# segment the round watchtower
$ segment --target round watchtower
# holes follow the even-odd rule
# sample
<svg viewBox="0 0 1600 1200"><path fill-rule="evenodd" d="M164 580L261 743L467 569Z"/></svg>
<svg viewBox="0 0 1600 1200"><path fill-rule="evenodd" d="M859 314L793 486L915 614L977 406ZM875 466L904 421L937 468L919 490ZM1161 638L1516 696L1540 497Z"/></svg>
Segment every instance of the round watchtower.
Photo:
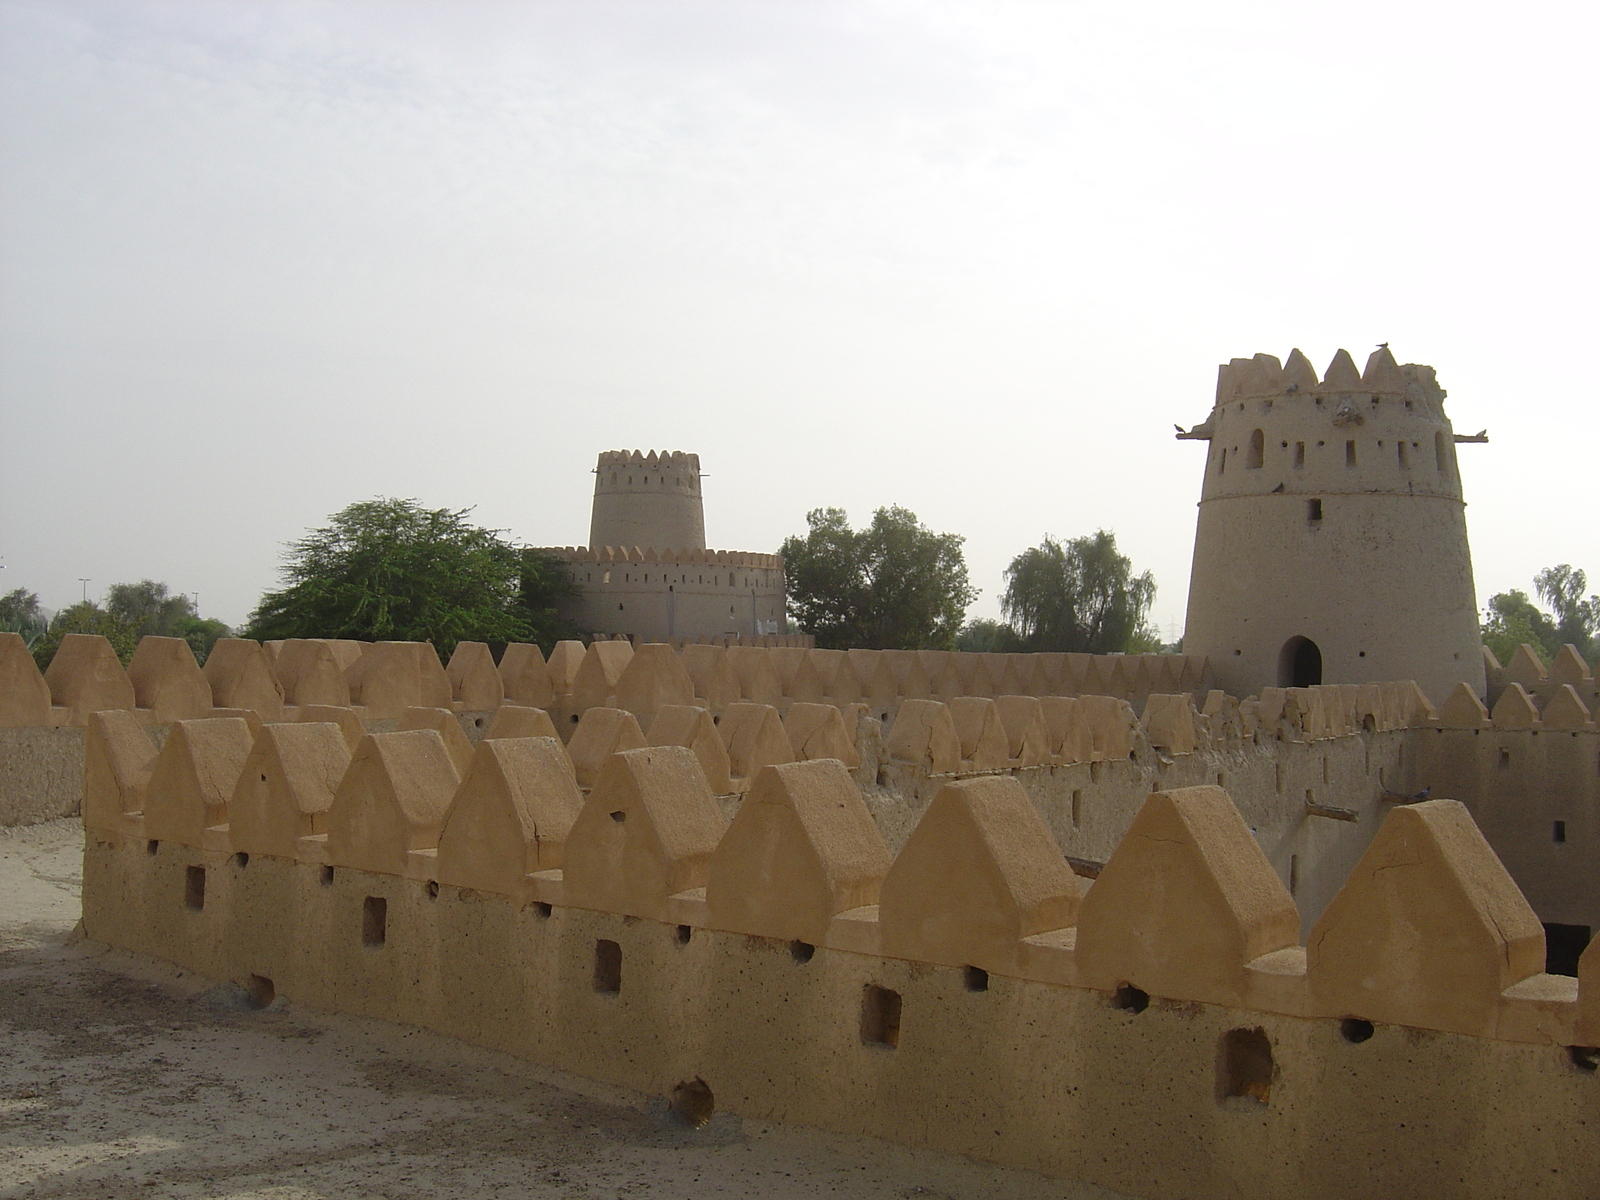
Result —
<svg viewBox="0 0 1600 1200"><path fill-rule="evenodd" d="M1455 437L1431 366L1398 365L1386 347L1379 347L1359 374L1348 352L1340 350L1321 381L1298 349L1283 363L1264 353L1220 367L1216 404L1206 422L1177 436L1210 442L1198 515L1184 642L1184 651L1208 656L1217 685L1240 697L1268 687L1415 679L1437 704L1463 680L1482 696L1485 675L1455 442Z"/></svg>
<svg viewBox="0 0 1600 1200"><path fill-rule="evenodd" d="M699 456L680 452L609 451L598 455L589 547L634 547L659 550L702 550L706 549Z"/></svg>

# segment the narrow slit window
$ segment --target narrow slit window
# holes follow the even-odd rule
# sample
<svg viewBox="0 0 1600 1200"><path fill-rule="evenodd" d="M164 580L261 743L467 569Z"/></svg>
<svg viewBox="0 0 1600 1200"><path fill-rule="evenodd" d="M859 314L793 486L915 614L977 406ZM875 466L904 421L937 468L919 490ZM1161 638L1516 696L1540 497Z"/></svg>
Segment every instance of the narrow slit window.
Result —
<svg viewBox="0 0 1600 1200"><path fill-rule="evenodd" d="M186 868L184 906L191 911L200 911L204 908L206 883L206 869L202 866L190 866Z"/></svg>
<svg viewBox="0 0 1600 1200"><path fill-rule="evenodd" d="M368 896L364 899L363 910L362 939L364 945L371 947L384 945L386 941L386 927L387 903L385 898Z"/></svg>
<svg viewBox="0 0 1600 1200"><path fill-rule="evenodd" d="M877 985L869 984L864 987L862 1001L860 1037L863 1044L897 1047L901 1020L901 995L897 992Z"/></svg>
<svg viewBox="0 0 1600 1200"><path fill-rule="evenodd" d="M595 992L603 994L615 994L620 993L622 969L622 953L620 944L613 940L601 939L596 942L593 984Z"/></svg>
<svg viewBox="0 0 1600 1200"><path fill-rule="evenodd" d="M1311 498L1307 504L1307 513L1308 521L1313 524L1320 523L1323 519L1323 501L1319 498Z"/></svg>
<svg viewBox="0 0 1600 1200"><path fill-rule="evenodd" d="M1305 453L1306 447L1304 441L1297 441L1295 445L1294 457L1293 464L1296 469L1303 469L1305 465Z"/></svg>
<svg viewBox="0 0 1600 1200"><path fill-rule="evenodd" d="M1357 464L1357 459L1356 442L1353 440L1347 440L1345 444L1345 464L1347 468L1354 468Z"/></svg>

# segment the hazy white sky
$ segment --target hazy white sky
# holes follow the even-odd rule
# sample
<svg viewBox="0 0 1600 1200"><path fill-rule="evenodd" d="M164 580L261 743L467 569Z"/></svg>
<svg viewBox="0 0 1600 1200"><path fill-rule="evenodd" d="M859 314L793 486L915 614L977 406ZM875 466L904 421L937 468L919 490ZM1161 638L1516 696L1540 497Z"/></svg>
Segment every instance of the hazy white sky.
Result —
<svg viewBox="0 0 1600 1200"><path fill-rule="evenodd" d="M1067 538L1105 526L1156 580L1162 630L1181 622L1204 448L1170 436L1208 413L1219 361L1300 346L1321 368L1342 344L1361 362L1376 341L1438 370L1458 432L1489 427L1491 444L1461 448L1480 600L1562 560L1600 574L1596 513L1596 221L1597 9L1572 4L1308 3L604 3L85 3L0 1L0 591L29 586L52 608L146 575L199 595L203 612L238 624L275 579L283 544L351 501L390 494L458 508L533 545L585 541L595 454L615 448L695 450L706 469L707 536L715 547L769 552L817 506L909 506L932 528L964 534L981 616L994 614L1005 563L1048 531Z"/></svg>

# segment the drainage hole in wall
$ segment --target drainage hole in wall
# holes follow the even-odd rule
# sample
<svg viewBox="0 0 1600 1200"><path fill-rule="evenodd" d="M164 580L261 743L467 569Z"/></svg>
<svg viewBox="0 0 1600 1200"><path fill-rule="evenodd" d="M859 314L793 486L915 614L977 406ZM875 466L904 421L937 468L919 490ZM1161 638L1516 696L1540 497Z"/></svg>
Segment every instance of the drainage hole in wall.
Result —
<svg viewBox="0 0 1600 1200"><path fill-rule="evenodd" d="M1219 1038L1217 1060L1217 1084L1219 1100L1239 1098L1266 1105L1270 1098L1275 1068L1270 1041L1261 1027L1232 1029Z"/></svg>
<svg viewBox="0 0 1600 1200"><path fill-rule="evenodd" d="M1581 1046L1568 1046L1567 1053L1571 1065L1580 1071L1587 1073L1594 1073L1600 1066L1600 1048Z"/></svg>
<svg viewBox="0 0 1600 1200"><path fill-rule="evenodd" d="M426 887L427 896L431 900L436 900L439 894L439 885L437 881L433 880L428 880Z"/></svg>
<svg viewBox="0 0 1600 1200"><path fill-rule="evenodd" d="M693 934L693 930L691 926L686 924L679 924L676 928L676 940L679 945L686 945L691 941Z"/></svg>
<svg viewBox="0 0 1600 1200"><path fill-rule="evenodd" d="M702 1128L714 1117L715 1105L713 1093L703 1080L698 1077L692 1081L681 1082L673 1088L669 1112L675 1120L692 1128Z"/></svg>
<svg viewBox="0 0 1600 1200"><path fill-rule="evenodd" d="M186 908L192 911L199 911L203 909L205 900L206 870L201 866L188 866L186 870L184 904Z"/></svg>
<svg viewBox="0 0 1600 1200"><path fill-rule="evenodd" d="M232 862L234 867L241 870L247 867L251 858L248 853L242 851L235 853L232 857Z"/></svg>
<svg viewBox="0 0 1600 1200"><path fill-rule="evenodd" d="M1361 1018L1348 1017L1340 1020L1340 1033L1344 1040L1350 1043L1357 1044L1362 1043L1370 1039L1374 1033L1374 1026L1372 1022Z"/></svg>
<svg viewBox="0 0 1600 1200"><path fill-rule="evenodd" d="M386 917L387 903L385 898L369 896L363 902L362 943L367 946L380 946L386 943Z"/></svg>
<svg viewBox="0 0 1600 1200"><path fill-rule="evenodd" d="M815 953L815 945L799 940L794 940L789 943L789 953L795 962L803 964L811 961Z"/></svg>
<svg viewBox="0 0 1600 1200"><path fill-rule="evenodd" d="M157 854L159 849L159 840L148 840L146 849L147 854L153 856Z"/></svg>
<svg viewBox="0 0 1600 1200"><path fill-rule="evenodd" d="M1124 983L1117 988L1110 999L1110 1007L1135 1013L1142 1013L1148 1007L1150 998L1147 992L1130 984Z"/></svg>
<svg viewBox="0 0 1600 1200"><path fill-rule="evenodd" d="M537 916L541 919L549 919L553 911L552 905L546 902L536 902L533 906Z"/></svg>
<svg viewBox="0 0 1600 1200"><path fill-rule="evenodd" d="M605 994L616 994L620 992L622 961L622 952L619 943L611 940L601 939L596 941L593 986L595 992Z"/></svg>
<svg viewBox="0 0 1600 1200"><path fill-rule="evenodd" d="M989 984L989 976L987 971L975 966L968 965L963 968L963 979L966 990L970 992L984 992L988 990Z"/></svg>
<svg viewBox="0 0 1600 1200"><path fill-rule="evenodd" d="M617 823L623 823L626 819L626 812L622 810L617 810L610 813L610 819Z"/></svg>
<svg viewBox="0 0 1600 1200"><path fill-rule="evenodd" d="M321 868L320 882L322 886L332 886L334 879L334 867L326 865Z"/></svg>
<svg viewBox="0 0 1600 1200"><path fill-rule="evenodd" d="M275 999L275 988L271 978L251 973L246 984L246 1003L252 1009L261 1010L270 1007Z"/></svg>
<svg viewBox="0 0 1600 1200"><path fill-rule="evenodd" d="M863 990L860 1029L861 1042L868 1045L880 1045L892 1048L897 1047L900 1030L902 1000L899 993L877 985L867 984Z"/></svg>

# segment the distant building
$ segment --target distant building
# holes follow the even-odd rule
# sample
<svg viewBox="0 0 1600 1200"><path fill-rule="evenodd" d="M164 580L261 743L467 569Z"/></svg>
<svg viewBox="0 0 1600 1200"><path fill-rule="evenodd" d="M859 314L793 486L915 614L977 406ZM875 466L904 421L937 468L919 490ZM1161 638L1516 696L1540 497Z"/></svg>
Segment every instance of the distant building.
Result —
<svg viewBox="0 0 1600 1200"><path fill-rule="evenodd" d="M706 549L700 463L696 454L608 450L598 457L589 546L548 548L547 552L563 561L582 593L565 614L586 632L647 642L720 635L748 637L787 633L783 561L776 555Z"/></svg>

